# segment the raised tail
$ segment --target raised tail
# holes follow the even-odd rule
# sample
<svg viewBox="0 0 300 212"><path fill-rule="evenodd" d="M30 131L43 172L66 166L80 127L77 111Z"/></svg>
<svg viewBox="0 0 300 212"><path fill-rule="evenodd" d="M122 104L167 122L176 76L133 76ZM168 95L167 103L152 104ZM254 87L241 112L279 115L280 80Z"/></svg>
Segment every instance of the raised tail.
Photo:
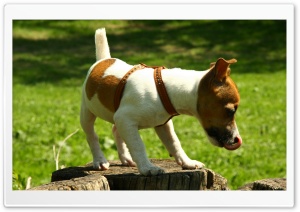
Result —
<svg viewBox="0 0 300 212"><path fill-rule="evenodd" d="M96 59L97 61L101 59L110 58L111 58L110 51L107 39L106 34L105 28L99 28L101 29L97 29L95 33L95 37L96 55Z"/></svg>

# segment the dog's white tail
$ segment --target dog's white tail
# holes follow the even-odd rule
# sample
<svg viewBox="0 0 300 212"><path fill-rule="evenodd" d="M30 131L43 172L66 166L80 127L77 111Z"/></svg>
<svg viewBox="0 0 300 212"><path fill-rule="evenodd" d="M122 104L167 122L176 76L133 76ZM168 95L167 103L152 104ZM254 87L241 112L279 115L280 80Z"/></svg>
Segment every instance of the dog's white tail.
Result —
<svg viewBox="0 0 300 212"><path fill-rule="evenodd" d="M107 39L106 34L105 28L99 28L101 29L97 29L95 33L95 37L96 55L96 59L97 61L101 59L110 58L111 58L110 51Z"/></svg>

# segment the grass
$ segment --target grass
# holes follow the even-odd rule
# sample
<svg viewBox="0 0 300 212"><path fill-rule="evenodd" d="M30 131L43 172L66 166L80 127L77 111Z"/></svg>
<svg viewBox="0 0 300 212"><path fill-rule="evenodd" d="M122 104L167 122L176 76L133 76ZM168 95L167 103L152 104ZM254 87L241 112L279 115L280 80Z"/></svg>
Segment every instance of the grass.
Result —
<svg viewBox="0 0 300 212"><path fill-rule="evenodd" d="M57 168L53 153L53 145L59 146L64 139L77 129L81 129L66 141L60 152L59 164L68 167L82 165L93 160L90 151L79 123L79 117L81 86L90 65L95 61L94 30L100 27L106 27L112 55L133 64L141 62L151 65L164 65L168 67L181 67L187 69L203 70L209 67L210 63L220 57L237 59L239 63L232 65L232 77L239 87L241 98L241 103L236 118L240 133L243 139L243 146L238 150L231 152L212 146L208 141L203 130L196 119L186 116L173 117L175 128L184 149L191 158L200 160L209 168L227 178L230 188L235 189L249 182L260 179L286 176L286 33L286 21L125 21L18 21L13 21L13 151L14 189L24 189L25 178L32 177L32 186L49 183L52 172ZM96 123L96 128L103 151L109 160L117 159L116 145L112 142L111 125L99 119ZM168 154L153 129L140 130L147 149L149 158L169 158Z"/></svg>

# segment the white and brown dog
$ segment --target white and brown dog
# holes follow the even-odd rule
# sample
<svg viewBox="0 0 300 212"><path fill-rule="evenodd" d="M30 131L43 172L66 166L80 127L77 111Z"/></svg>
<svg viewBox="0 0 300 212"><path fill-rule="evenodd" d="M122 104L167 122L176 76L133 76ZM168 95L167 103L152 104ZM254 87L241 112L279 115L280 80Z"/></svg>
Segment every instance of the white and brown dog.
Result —
<svg viewBox="0 0 300 212"><path fill-rule="evenodd" d="M240 99L237 87L229 76L230 72L229 65L236 62L235 58L228 61L220 58L206 71L183 70L178 68L168 69L161 67L150 67L143 65L132 66L121 60L115 58L111 58L105 28L96 30L95 34L96 52L96 63L92 65L83 84L80 120L93 156L93 165L95 169L104 170L109 168L109 164L99 146L99 141L94 129L94 123L97 116L113 124L112 130L122 165L136 166L142 175L155 175L165 172L161 168L154 165L148 159L143 142L139 134L139 129L154 127L157 134L169 152L184 169L192 169L201 168L205 165L196 160L192 160L186 155L174 130L171 117L180 114L184 114L196 117L202 125L211 143L220 147L224 147L229 150L234 150L240 147L242 143L234 117L238 107Z"/></svg>

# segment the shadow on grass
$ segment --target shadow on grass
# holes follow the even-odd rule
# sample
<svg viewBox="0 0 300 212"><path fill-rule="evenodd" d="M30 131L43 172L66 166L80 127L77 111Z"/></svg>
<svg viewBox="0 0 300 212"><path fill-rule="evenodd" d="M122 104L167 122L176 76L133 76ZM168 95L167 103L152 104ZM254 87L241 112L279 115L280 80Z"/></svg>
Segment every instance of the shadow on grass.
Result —
<svg viewBox="0 0 300 212"><path fill-rule="evenodd" d="M286 70L286 21L237 20L207 21L153 21L146 21L27 21L14 21L13 54L13 73L14 83L33 84L42 82L59 83L66 81L73 85L81 85L91 64L95 62L94 31L100 27L106 27L112 56L119 58L131 64L142 62L151 65L164 65L168 67L180 67L186 69L204 70L208 68L210 63L221 57L226 59L235 58L239 61L234 66L234 73L270 73ZM15 32L21 29L26 33L22 36ZM44 33L44 37L38 37ZM31 35L32 31L37 33ZM84 26L89 24L89 28Z"/></svg>

